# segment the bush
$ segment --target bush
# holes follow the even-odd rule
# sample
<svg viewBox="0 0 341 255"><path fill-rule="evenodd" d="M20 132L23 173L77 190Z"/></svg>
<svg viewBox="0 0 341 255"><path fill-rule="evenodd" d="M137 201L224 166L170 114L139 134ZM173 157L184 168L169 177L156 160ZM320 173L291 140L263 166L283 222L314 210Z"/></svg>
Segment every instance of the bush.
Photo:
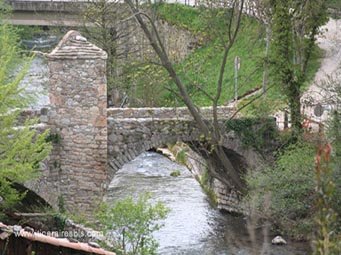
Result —
<svg viewBox="0 0 341 255"><path fill-rule="evenodd" d="M332 155L331 162L333 170L332 174L332 178L334 181L336 186L333 204L336 211L341 216L341 112L335 111L330 121L328 128L328 137L331 142L332 150ZM339 222L339 227L341 230L341 222Z"/></svg>
<svg viewBox="0 0 341 255"><path fill-rule="evenodd" d="M155 231L159 230L163 225L160 220L165 219L169 211L160 201L153 205L149 202L150 196L149 194L140 195L136 202L131 196L116 202L113 206L103 205L98 215L100 221L104 228L105 232L113 242L114 250L118 255L122 254L123 255L151 255L156 254L156 251L158 244L151 234Z"/></svg>
<svg viewBox="0 0 341 255"><path fill-rule="evenodd" d="M245 118L233 119L226 122L226 126L228 130L234 131L240 138L242 143L246 148L251 147L258 151L258 152L262 153L267 150L270 146L270 141L274 141L277 139L278 135L275 122L273 118L266 118Z"/></svg>
<svg viewBox="0 0 341 255"><path fill-rule="evenodd" d="M250 173L246 179L250 190L247 198L255 202L258 211L264 215L263 206L266 195L270 193L270 215L265 215L282 228L286 233L297 238L305 237L311 233L313 225L313 217L315 196L314 187L315 189L314 166L314 160L315 150L313 145L301 142L294 145L290 145L278 158L274 167L267 167L261 172Z"/></svg>

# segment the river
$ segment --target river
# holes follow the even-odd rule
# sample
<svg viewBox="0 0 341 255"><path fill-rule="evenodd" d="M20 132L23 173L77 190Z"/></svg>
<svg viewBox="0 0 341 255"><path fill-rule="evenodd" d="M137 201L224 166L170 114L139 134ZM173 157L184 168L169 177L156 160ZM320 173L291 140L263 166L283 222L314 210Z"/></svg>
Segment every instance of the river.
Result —
<svg viewBox="0 0 341 255"><path fill-rule="evenodd" d="M130 194L135 197L145 192L151 192L153 201L161 201L171 210L168 216L164 221L164 226L159 232L155 233L155 237L159 243L159 249L157 253L167 255L194 255L198 254L205 255L224 255L241 254L239 255L255 254L252 250L252 245L246 229L246 224L244 218L222 213L211 207L207 197L196 180L192 176L188 169L182 165L171 161L165 157L154 152L145 152L130 162L124 165L116 174L110 185L106 200L110 203L118 199L122 199ZM271 254L277 255L304 254L309 254L306 243L290 243L286 246L270 246ZM262 244L261 232L258 232L257 250L261 250ZM170 176L170 172L179 170L181 174L177 177Z"/></svg>

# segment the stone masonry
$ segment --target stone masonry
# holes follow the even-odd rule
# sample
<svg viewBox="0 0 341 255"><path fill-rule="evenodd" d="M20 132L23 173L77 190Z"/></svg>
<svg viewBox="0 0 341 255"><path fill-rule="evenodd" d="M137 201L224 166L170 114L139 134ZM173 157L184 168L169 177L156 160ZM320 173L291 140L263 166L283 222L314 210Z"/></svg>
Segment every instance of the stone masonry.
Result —
<svg viewBox="0 0 341 255"><path fill-rule="evenodd" d="M49 94L51 105L49 124L53 132L59 136L58 143L55 147L53 154L54 162L50 168L59 173L53 178L52 172L49 177L56 180L50 184L58 191L59 201L63 201L67 210L75 212L76 207L85 212L92 211L101 200L103 193L108 182L107 175L107 132L106 101L106 62L107 54L99 48L91 44L76 31L69 31L58 45L48 56L50 88Z"/></svg>
<svg viewBox="0 0 341 255"><path fill-rule="evenodd" d="M178 108L108 108L107 112L108 118L108 158L109 170L108 174L111 179L115 173L126 163L130 161L145 151L165 145L169 144L173 144L179 141L184 142L195 142L200 140L201 133L187 108L182 107ZM245 163L254 169L258 164L261 157L253 150L244 146L234 132L230 132L224 136L223 144L225 148L245 158ZM228 119L234 111L233 107L223 106L218 108L218 116L221 121L222 128L224 128L224 121ZM208 120L212 117L212 108L205 107L200 109L202 115Z"/></svg>

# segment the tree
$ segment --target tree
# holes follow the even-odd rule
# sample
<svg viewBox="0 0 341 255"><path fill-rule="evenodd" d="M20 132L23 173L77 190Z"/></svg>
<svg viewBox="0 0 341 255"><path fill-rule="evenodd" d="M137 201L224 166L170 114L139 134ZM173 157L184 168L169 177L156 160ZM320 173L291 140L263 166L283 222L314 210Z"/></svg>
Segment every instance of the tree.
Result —
<svg viewBox="0 0 341 255"><path fill-rule="evenodd" d="M243 191L244 187L240 174L233 166L231 162L225 153L222 143L224 134L221 132L222 128L219 122L217 112L219 100L221 96L224 76L226 68L227 57L237 37L241 22L244 4L244 0L234 0L230 5L230 1L226 1L221 5L226 8L220 8L220 15L224 16L226 21L223 25L225 29L221 36L221 40L223 51L223 56L219 70L215 95L210 95L204 91L201 92L205 93L212 103L212 123L205 120L197 106L192 101L185 85L177 74L175 69L167 54L164 46L161 40L153 20L150 16L139 9L140 6L137 1L135 5L131 0L125 0L150 43L153 49L159 58L162 66L163 66L176 86L177 90L172 90L184 103L193 117L202 135L202 143L209 155L209 161L212 166L210 169L212 175L230 187L235 187L238 191Z"/></svg>
<svg viewBox="0 0 341 255"><path fill-rule="evenodd" d="M132 197L128 197L122 200L117 201L113 206L104 205L98 214L100 221L104 227L106 233L113 242L115 251L117 254L128 255L126 254L135 255L149 255L156 254L156 250L158 245L152 234L163 226L160 220L165 219L169 210L160 201L153 205L149 202L150 196L149 194L140 195L136 202Z"/></svg>
<svg viewBox="0 0 341 255"><path fill-rule="evenodd" d="M307 68L312 56L314 49L316 36L319 32L319 27L327 21L326 4L326 0L299 1L301 0L271 0L273 11L273 30L272 56L273 70L277 81L286 96L290 110L292 129L292 137L296 140L302 132L301 102L300 104L302 87L307 77Z"/></svg>
<svg viewBox="0 0 341 255"><path fill-rule="evenodd" d="M265 93L267 89L268 84L269 68L269 54L271 42L271 35L272 31L271 27L272 21L272 11L270 3L271 0L250 0L249 3L251 11L255 17L261 21L264 24L266 32L266 39L265 37L266 43L265 56L264 65L263 76L262 87L263 93Z"/></svg>
<svg viewBox="0 0 341 255"><path fill-rule="evenodd" d="M12 184L16 182L21 183L37 176L39 172L40 163L48 154L50 150L50 146L46 141L47 131L40 134L30 127L35 123L33 120L26 121L25 125L17 128L19 112L27 105L29 98L25 95L24 88L20 87L20 82L25 73L25 67L17 74L13 76L13 71L16 66L19 57L18 38L13 27L7 24L2 23L0 26L0 199L0 210L1 212L15 205L25 194L20 193L13 188Z"/></svg>
<svg viewBox="0 0 341 255"><path fill-rule="evenodd" d="M78 15L83 23L82 29L85 35L95 44L107 52L108 56L107 63L107 68L106 72L108 88L108 94L112 97L112 101L119 101L114 99L120 96L117 94L121 91L120 80L122 72L122 68L124 61L118 61L120 60L127 59L129 54L133 51L132 46L129 41L129 38L136 28L132 26L132 22L127 19L130 14L128 8L120 1L116 0L112 1L106 0L88 0L79 11ZM113 102L117 104L120 102Z"/></svg>

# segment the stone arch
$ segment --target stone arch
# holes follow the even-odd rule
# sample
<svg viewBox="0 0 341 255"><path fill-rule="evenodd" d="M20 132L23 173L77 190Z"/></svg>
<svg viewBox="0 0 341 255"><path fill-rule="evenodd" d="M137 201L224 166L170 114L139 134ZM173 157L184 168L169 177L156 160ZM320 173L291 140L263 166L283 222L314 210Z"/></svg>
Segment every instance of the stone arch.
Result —
<svg viewBox="0 0 341 255"><path fill-rule="evenodd" d="M138 156L145 151L146 151L163 146L163 145L175 143L179 141L186 143L194 141L198 141L200 133L189 129L189 133L175 134L165 134L161 132L153 132L149 134L150 139L141 140L139 143L135 143L131 146L129 146L129 143L121 146L126 149L114 152L112 146L114 142L110 137L111 132L115 132L114 130L110 131L110 127L108 127L109 132L108 139L108 153L109 175L109 179L113 178L115 173L125 164L129 162Z"/></svg>
<svg viewBox="0 0 341 255"><path fill-rule="evenodd" d="M200 141L200 133L196 126L194 121L183 119L184 120L164 119L144 119L134 118L120 119L108 118L108 152L109 174L109 178L112 179L116 171L120 169L125 164L132 160L143 152L163 145L180 141L186 143L194 143ZM262 158L254 149L245 147L235 133L230 132L224 136L222 145L233 160L237 162L243 162L236 167L245 169L249 167L254 167L258 165Z"/></svg>

